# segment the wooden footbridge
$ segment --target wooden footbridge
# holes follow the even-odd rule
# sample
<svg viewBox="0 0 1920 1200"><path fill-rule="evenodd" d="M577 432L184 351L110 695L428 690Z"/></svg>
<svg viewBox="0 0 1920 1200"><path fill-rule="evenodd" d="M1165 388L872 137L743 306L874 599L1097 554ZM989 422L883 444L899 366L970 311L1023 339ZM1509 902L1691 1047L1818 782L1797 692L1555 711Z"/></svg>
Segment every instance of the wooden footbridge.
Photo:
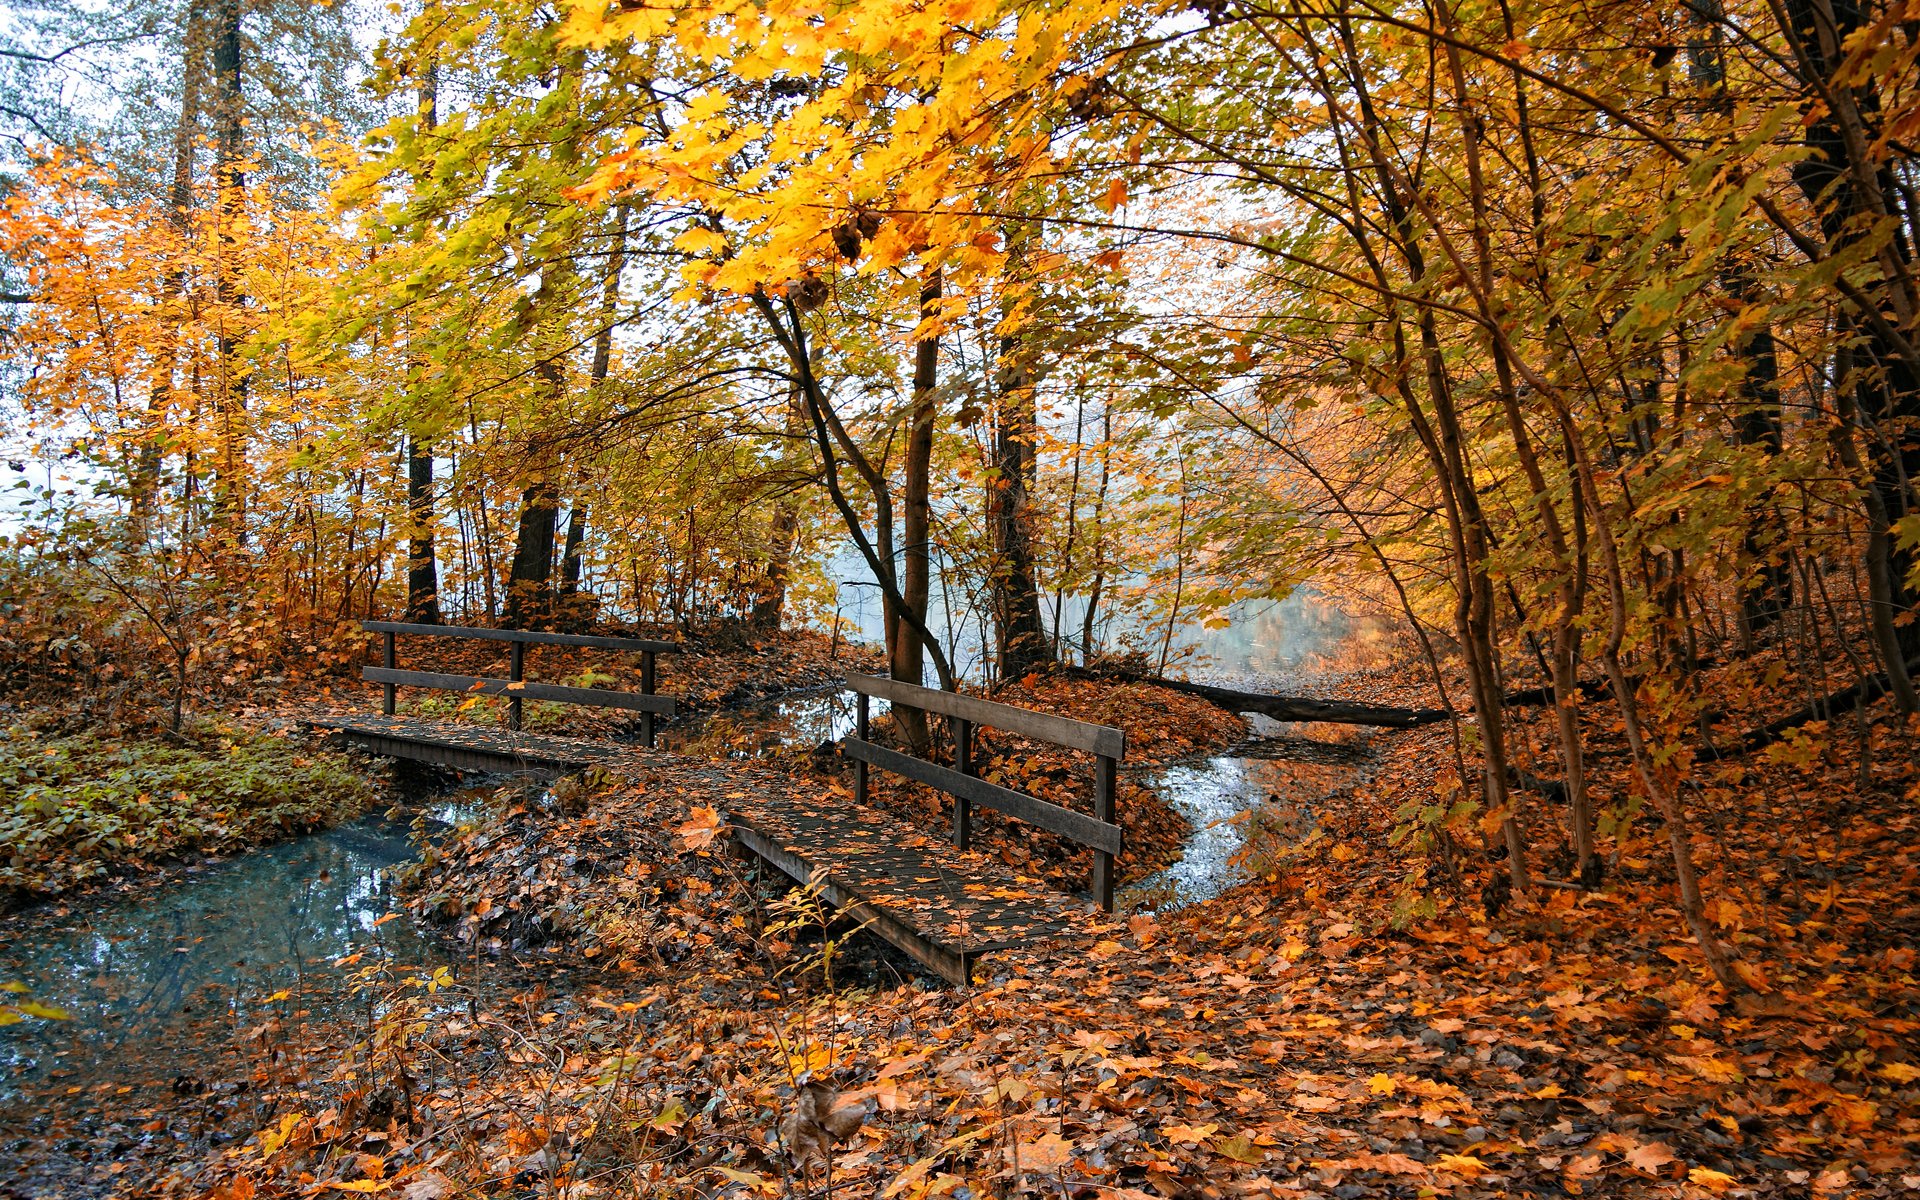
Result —
<svg viewBox="0 0 1920 1200"><path fill-rule="evenodd" d="M1093 850L1092 899L1111 912L1114 858L1122 849L1122 832L1114 817L1114 779L1125 749L1123 731L882 678L854 675L845 685L858 695L858 725L840 751L857 765L854 802L825 797L807 802L743 775L725 794L730 827L738 843L798 883L818 886L827 901L948 980L965 985L979 956L1059 938L1077 926L1089 911L1086 903L1011 875L970 849L973 805L979 804L1053 831ZM330 739L378 755L499 773L567 773L599 766L617 772L641 756L655 756L655 716L672 716L674 701L655 694L655 655L680 651L678 644L635 639L369 621L362 628L382 635L382 665L363 669L363 679L383 686L382 715L317 715L306 722ZM974 731L982 724L1094 755L1094 814L1085 814L979 778L972 766ZM643 658L641 692L560 686L525 680L526 646L565 645L639 654ZM510 643L509 679L399 669L398 636L483 639ZM624 709L642 714L641 743L529 733L523 729L523 699ZM875 699L945 717L957 752L951 767L869 741L870 702ZM869 771L876 768L931 785L951 799L952 831L938 837L867 806ZM396 690L399 686L508 697L506 727L396 715ZM705 773L728 771L715 763Z"/></svg>

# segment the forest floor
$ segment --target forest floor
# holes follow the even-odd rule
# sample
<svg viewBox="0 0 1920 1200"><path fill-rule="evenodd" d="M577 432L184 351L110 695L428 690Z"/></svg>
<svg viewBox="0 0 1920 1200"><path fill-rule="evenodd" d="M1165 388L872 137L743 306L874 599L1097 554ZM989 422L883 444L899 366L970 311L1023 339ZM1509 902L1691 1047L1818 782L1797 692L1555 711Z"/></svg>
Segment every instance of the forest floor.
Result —
<svg viewBox="0 0 1920 1200"><path fill-rule="evenodd" d="M1743 965L1738 995L1716 983L1676 914L1663 831L1633 816L1602 709L1592 706L1596 758L1621 802L1606 845L1613 871L1598 891L1548 886L1499 904L1486 884L1504 867L1476 853L1443 866L1388 832L1456 787L1445 726L1386 738L1369 781L1324 803L1310 835L1256 836L1248 856L1256 881L1172 915L1119 917L1087 930L1083 944L997 955L972 990L953 992L869 952L806 899L761 892L719 840L701 794L666 775L610 783L602 793L505 805L498 823L467 834L427 871L422 896L481 937L518 938L525 961L606 963L598 986L566 994L536 986L509 999L469 997L450 979L385 979L386 1019L242 1144L171 1175L168 1191L233 1198L342 1192L428 1198L507 1191L526 1195L1191 1197L1897 1195L1920 1189L1920 992L1914 978L1920 875L1914 859L1920 728L1887 716L1708 770L1692 806L1712 917ZM1375 678L1347 684L1377 700L1395 689Z"/></svg>
<svg viewBox="0 0 1920 1200"><path fill-rule="evenodd" d="M1763 752L1703 768L1689 805L1712 918L1738 958L1746 987L1734 994L1716 983L1677 914L1664 829L1639 812L1604 701L1587 707L1610 872L1596 891L1549 884L1508 900L1493 883L1506 869L1455 830L1450 856L1430 855L1403 829L1458 797L1447 726L1379 736L1366 780L1317 806L1311 831L1254 819L1244 886L1173 914L1092 919L1078 942L992 956L968 991L941 986L800 895L767 888L717 832L718 796L674 767L542 793L513 789L427 861L413 885L413 906L445 922L473 965L421 972L359 963L371 1027L295 1037L269 1030L247 1080L213 1093L145 1101L124 1126L125 1160L174 1161L135 1191L220 1197L364 1195L933 1196L1191 1197L1901 1195L1920 1189L1920 991L1914 979L1920 918L1920 726L1886 715L1812 728ZM1018 702L1137 724L1162 696L1078 682ZM1235 718L1208 729L1170 705L1155 740L1129 726L1143 756L1232 740ZM982 845L1005 866L1067 881L1081 868L1010 828ZM1752 726L1786 699L1781 690L1708 675L1730 727ZM1072 797L1073 763L1045 763L1009 744L999 760L1018 780ZM1568 877L1547 804L1523 808L1539 875ZM1419 681L1374 675L1342 680L1345 696L1419 704L1431 695ZM1515 732L1523 763L1552 763L1543 713ZM797 787L844 787L804 763L769 763ZM903 792L889 806L910 814L924 799Z"/></svg>

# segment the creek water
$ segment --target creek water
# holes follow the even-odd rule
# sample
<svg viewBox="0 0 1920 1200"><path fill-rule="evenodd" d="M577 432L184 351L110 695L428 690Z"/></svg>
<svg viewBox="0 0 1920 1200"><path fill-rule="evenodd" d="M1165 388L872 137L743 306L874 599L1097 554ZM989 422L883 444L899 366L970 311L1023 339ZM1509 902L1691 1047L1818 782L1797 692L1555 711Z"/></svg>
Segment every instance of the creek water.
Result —
<svg viewBox="0 0 1920 1200"><path fill-rule="evenodd" d="M134 1146L148 1127L137 1118L215 1090L245 1088L246 1063L277 1054L272 1043L347 1044L370 1024L376 1001L354 978L371 968L402 974L450 964L449 953L429 930L415 923L393 891L391 871L419 854L406 826L375 817L177 872L165 881L12 915L0 953L0 983L22 986L34 1001L66 1010L69 1020L29 1020L0 1028L0 1159L45 1137L82 1130L95 1148L80 1157L96 1159L103 1136L110 1151ZM1143 770L1144 780L1190 821L1195 830L1180 861L1122 893L1137 908L1162 909L1209 899L1245 877L1240 859L1250 823L1289 832L1311 827L1313 805L1365 768L1367 741L1350 730L1304 732L1258 718L1251 737L1229 751ZM800 753L852 731L851 697L827 691L790 695L666 731L665 745L690 752L740 758ZM1272 689L1324 661L1326 651L1353 633L1321 620L1322 637L1286 639L1287 654L1248 640L1246 652L1210 677L1239 686ZM458 795L428 802L423 811L446 821L467 810ZM61 1171L67 1178L45 1194L88 1194Z"/></svg>

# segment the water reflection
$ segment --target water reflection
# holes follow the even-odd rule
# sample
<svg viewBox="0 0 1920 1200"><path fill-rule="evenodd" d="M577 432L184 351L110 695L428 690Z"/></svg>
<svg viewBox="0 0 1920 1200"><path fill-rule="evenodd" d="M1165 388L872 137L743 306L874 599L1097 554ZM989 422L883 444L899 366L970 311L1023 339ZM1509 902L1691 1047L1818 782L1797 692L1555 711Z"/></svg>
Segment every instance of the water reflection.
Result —
<svg viewBox="0 0 1920 1200"><path fill-rule="evenodd" d="M1306 835L1312 828L1314 806L1353 782L1369 758L1367 733L1354 727L1287 724L1254 715L1252 737L1227 753L1164 767L1150 775L1150 784L1168 804L1188 819L1194 829L1179 860L1128 889L1122 899L1138 909L1165 910L1211 899L1247 878L1240 859L1251 826L1258 822L1268 835L1287 840Z"/></svg>
<svg viewBox="0 0 1920 1200"><path fill-rule="evenodd" d="M833 688L787 696L738 708L712 713L688 725L662 730L659 743L665 748L683 753L738 759L756 759L808 753L854 733L857 721L857 699L852 693ZM870 716L876 720L891 709L886 700L871 699Z"/></svg>
<svg viewBox="0 0 1920 1200"><path fill-rule="evenodd" d="M382 919L402 906L390 891L386 868L416 856L403 827L374 819L259 849L110 903L44 910L10 919L8 943L0 949L0 981L23 984L34 1000L66 1010L70 1021L32 1020L0 1029L0 1104L53 1084L57 1090L191 1078L214 1066L217 1048L271 1017L295 1011L311 1014L353 1003L351 979L334 961L358 953L362 962L433 963L446 961L408 919Z"/></svg>

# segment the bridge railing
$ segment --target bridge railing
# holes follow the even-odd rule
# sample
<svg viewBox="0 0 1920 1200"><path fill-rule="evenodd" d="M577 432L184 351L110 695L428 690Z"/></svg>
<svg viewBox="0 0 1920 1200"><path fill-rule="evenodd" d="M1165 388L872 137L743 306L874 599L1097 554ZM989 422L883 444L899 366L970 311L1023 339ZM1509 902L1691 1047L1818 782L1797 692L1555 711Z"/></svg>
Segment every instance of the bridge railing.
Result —
<svg viewBox="0 0 1920 1200"><path fill-rule="evenodd" d="M642 639L367 620L360 623L364 631L382 634L382 666L363 668L362 679L383 685L383 713L394 715L397 688L405 686L483 695L506 695L509 700L508 727L517 730L522 727L522 703L525 698L641 712L642 730L647 747L655 746L655 715L670 716L676 711L673 699L656 695L656 654L682 652L679 643ZM524 679L525 650L528 645L565 645L641 654L641 689L640 693L529 682ZM398 669L396 639L400 635L511 642L508 679Z"/></svg>
<svg viewBox="0 0 1920 1200"><path fill-rule="evenodd" d="M874 676L850 675L845 686L858 694L856 734L843 740L843 753L856 761L856 801L867 801L869 765L936 787L954 800L953 845L962 850L970 848L972 804L977 803L1052 831L1094 851L1090 890L1102 909L1113 910L1114 858L1123 850L1123 832L1114 815L1117 768L1126 750L1123 730ZM979 778L973 760L973 733L980 724L1095 755L1093 816ZM869 718L871 698L946 716L955 746L955 765L950 767L870 742Z"/></svg>

